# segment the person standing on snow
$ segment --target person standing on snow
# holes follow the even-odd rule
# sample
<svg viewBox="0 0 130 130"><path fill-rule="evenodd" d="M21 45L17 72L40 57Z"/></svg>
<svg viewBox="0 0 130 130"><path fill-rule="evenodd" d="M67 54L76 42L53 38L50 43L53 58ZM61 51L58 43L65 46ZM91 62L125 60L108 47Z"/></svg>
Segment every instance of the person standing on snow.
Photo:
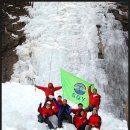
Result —
<svg viewBox="0 0 130 130"><path fill-rule="evenodd" d="M51 100L49 96L54 96L54 92L62 88L62 86L60 86L54 87L52 83L48 83L48 89L47 87L39 86L35 85L36 88L40 89L45 92L46 98L45 103L45 105L47 101L50 100Z"/></svg>
<svg viewBox="0 0 130 130"><path fill-rule="evenodd" d="M63 104L61 105L57 102L55 98L53 98L54 101L59 109L58 116L58 127L60 128L64 127L62 125L62 121L64 120L68 120L68 122L72 124L72 116L70 115L71 111L71 109L69 105L67 104L67 100L65 99L63 99Z"/></svg>
<svg viewBox="0 0 130 130"><path fill-rule="evenodd" d="M89 106L85 109L89 112L90 111L91 112L95 106L98 110L99 108L101 97L97 92L97 89L94 88L92 93L91 88L92 84L91 84L88 89L89 99Z"/></svg>
<svg viewBox="0 0 130 130"><path fill-rule="evenodd" d="M47 101L45 106L43 107L40 106L43 104L40 103L38 108L38 112L40 113L38 116L38 121L41 123L46 122L44 123L48 124L48 126L50 130L54 130L54 127L52 123L49 119L49 117L53 115L54 112L52 108L51 103L50 101Z"/></svg>
<svg viewBox="0 0 130 130"><path fill-rule="evenodd" d="M89 118L88 123L88 125L86 125L85 130L91 130L93 128L98 128L96 129L100 130L101 122L101 118L98 114L98 110L95 106L95 108L93 108L92 114Z"/></svg>

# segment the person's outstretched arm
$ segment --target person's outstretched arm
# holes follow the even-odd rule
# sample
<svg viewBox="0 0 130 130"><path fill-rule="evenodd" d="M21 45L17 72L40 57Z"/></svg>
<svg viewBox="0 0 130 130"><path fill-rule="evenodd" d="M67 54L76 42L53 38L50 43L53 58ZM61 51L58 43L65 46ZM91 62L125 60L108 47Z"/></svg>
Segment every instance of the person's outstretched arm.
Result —
<svg viewBox="0 0 130 130"><path fill-rule="evenodd" d="M93 85L91 84L88 89L88 92L89 96L92 95L91 86Z"/></svg>
<svg viewBox="0 0 130 130"><path fill-rule="evenodd" d="M58 87L54 87L54 91L56 91L62 88L62 86L56 86Z"/></svg>
<svg viewBox="0 0 130 130"><path fill-rule="evenodd" d="M79 111L76 109L71 108L71 112L75 114Z"/></svg>
<svg viewBox="0 0 130 130"><path fill-rule="evenodd" d="M47 88L42 86L39 86L35 85L36 88L40 89L45 92Z"/></svg>

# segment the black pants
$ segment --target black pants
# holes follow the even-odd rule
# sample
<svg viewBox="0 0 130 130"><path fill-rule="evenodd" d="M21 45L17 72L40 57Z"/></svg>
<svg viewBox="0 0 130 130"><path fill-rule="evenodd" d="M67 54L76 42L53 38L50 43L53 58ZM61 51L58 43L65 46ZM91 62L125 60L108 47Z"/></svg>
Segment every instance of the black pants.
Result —
<svg viewBox="0 0 130 130"><path fill-rule="evenodd" d="M50 118L45 118L41 116L43 115L39 114L38 117L38 122L43 123L44 122L49 125L47 126L51 129L54 129L54 127L50 120L48 119Z"/></svg>
<svg viewBox="0 0 130 130"><path fill-rule="evenodd" d="M58 127L61 128L62 126L62 122L65 118L66 121L67 119L69 123L72 123L72 116L70 115L60 115L62 116L58 117Z"/></svg>
<svg viewBox="0 0 130 130"><path fill-rule="evenodd" d="M43 118L41 114L39 114L38 117L38 122L43 123Z"/></svg>
<svg viewBox="0 0 130 130"><path fill-rule="evenodd" d="M81 126L80 124L79 130L85 130L85 128L88 123L86 122L85 124L84 122Z"/></svg>

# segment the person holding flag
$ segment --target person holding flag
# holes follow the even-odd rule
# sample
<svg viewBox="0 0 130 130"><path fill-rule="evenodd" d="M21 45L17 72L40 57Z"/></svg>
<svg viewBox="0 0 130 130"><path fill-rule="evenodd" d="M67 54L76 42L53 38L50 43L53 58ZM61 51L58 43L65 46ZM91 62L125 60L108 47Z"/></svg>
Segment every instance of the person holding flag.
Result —
<svg viewBox="0 0 130 130"><path fill-rule="evenodd" d="M88 89L89 99L89 106L85 109L88 111L92 111L95 106L98 110L99 108L100 103L101 99L101 96L97 93L97 89L95 88L94 88L92 93L91 88L91 86L94 84L91 84Z"/></svg>

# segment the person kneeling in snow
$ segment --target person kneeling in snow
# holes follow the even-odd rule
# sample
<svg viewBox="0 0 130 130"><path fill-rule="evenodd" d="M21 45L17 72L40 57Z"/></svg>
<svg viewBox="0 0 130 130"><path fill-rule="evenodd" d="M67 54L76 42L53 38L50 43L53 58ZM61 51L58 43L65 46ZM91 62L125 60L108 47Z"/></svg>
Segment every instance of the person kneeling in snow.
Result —
<svg viewBox="0 0 130 130"><path fill-rule="evenodd" d="M46 98L45 103L45 105L47 101L52 99L49 98L50 95L54 96L54 92L62 88L62 86L54 87L52 83L48 83L48 89L47 87L39 86L35 85L36 88L40 89L45 92Z"/></svg>
<svg viewBox="0 0 130 130"><path fill-rule="evenodd" d="M86 130L91 130L93 128L98 128L96 129L100 130L101 122L101 118L98 114L97 112L97 108L95 108L97 107L93 108L92 115L89 117L88 124L85 129Z"/></svg>
<svg viewBox="0 0 130 130"><path fill-rule="evenodd" d="M65 99L63 99L63 104L61 105L57 102L55 98L53 98L54 101L59 109L58 116L58 127L60 128L64 127L62 126L62 122L65 118L65 120L69 120L67 121L72 124L72 116L70 115L71 111L70 107L67 103L67 100Z"/></svg>
<svg viewBox="0 0 130 130"><path fill-rule="evenodd" d="M51 129L49 130L54 130L54 126L53 125L49 119L48 117L52 116L53 114L52 105L51 107L51 102L49 101L47 101L45 106L43 107L40 106L42 105L40 102L38 109L39 114L40 113L38 116L38 121L42 123L44 122L49 125L47 126Z"/></svg>
<svg viewBox="0 0 130 130"><path fill-rule="evenodd" d="M81 130L86 128L85 127L87 124L87 111L83 109L83 105L84 104L80 103L79 102L78 107L77 109L71 109L71 112L75 114L73 120L74 125L76 126L77 130Z"/></svg>
<svg viewBox="0 0 130 130"><path fill-rule="evenodd" d="M99 109L99 108L101 97L97 92L97 89L93 89L93 93L92 94L91 87L93 85L90 85L88 89L89 99L89 106L85 109L89 112L90 111L91 112L95 106L97 109Z"/></svg>

